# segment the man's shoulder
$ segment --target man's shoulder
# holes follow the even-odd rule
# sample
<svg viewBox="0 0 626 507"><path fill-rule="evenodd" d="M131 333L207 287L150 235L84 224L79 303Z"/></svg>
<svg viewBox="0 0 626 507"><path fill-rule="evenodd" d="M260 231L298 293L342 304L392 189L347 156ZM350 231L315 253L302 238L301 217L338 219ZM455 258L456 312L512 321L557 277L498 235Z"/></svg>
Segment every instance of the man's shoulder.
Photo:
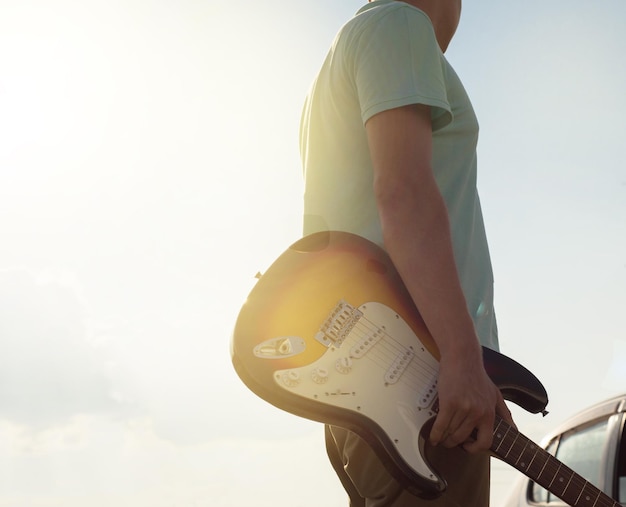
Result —
<svg viewBox="0 0 626 507"><path fill-rule="evenodd" d="M359 47L364 41L367 47L372 47L372 44L384 51L392 50L397 51L400 47L393 42L400 38L408 41L419 34L427 39L436 40L434 28L430 19L424 12L402 1L390 1L380 0L370 3L356 13L354 17L344 24L338 33L333 44L334 48L342 47L350 52Z"/></svg>
<svg viewBox="0 0 626 507"><path fill-rule="evenodd" d="M369 3L358 11L355 16L344 25L344 30L354 30L359 31L382 25L392 27L398 23L408 22L412 24L420 24L432 28L432 24L430 18L421 10L409 4L402 1L395 1L380 0Z"/></svg>

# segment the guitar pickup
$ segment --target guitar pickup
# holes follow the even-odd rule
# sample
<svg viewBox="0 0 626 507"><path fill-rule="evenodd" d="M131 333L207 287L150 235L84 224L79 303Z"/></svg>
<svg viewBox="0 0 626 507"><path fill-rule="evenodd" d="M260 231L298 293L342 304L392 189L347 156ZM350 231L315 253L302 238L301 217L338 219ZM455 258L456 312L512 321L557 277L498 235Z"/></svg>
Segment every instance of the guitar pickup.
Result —
<svg viewBox="0 0 626 507"><path fill-rule="evenodd" d="M417 399L417 405L419 409L428 409L433 403L437 398L438 391L437 390L437 374L431 382L426 384L424 388L420 393ZM434 410L437 411L439 407L435 407Z"/></svg>
<svg viewBox="0 0 626 507"><path fill-rule="evenodd" d="M415 356L415 352L411 349L407 348L404 352L400 353L396 358L391 366L387 371L384 378L387 384L393 384L397 383L400 378L411 362Z"/></svg>
<svg viewBox="0 0 626 507"><path fill-rule="evenodd" d="M384 334L382 330L378 329L373 332L368 334L362 338L351 348L350 353L350 357L354 358L359 359L363 357L383 338Z"/></svg>

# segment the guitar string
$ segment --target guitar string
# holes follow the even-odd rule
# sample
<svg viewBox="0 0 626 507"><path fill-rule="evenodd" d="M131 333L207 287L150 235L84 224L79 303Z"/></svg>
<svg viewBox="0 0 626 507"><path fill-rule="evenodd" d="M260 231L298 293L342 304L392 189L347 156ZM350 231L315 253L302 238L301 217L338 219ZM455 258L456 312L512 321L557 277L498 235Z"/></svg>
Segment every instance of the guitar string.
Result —
<svg viewBox="0 0 626 507"><path fill-rule="evenodd" d="M568 491L573 491L574 501L583 497L583 501L594 501L594 505L612 507L618 505L613 500L605 496L603 492L560 462L555 458L535 444L522 434L517 433L507 453L513 453L520 456L519 461L528 447L529 442L533 444L535 455L539 454L545 456L545 462L540 475L547 475L555 480L563 482L565 486L560 494L570 498ZM369 319L361 317L368 325L356 323L355 331L360 331L361 335L355 338L355 345L365 338L373 333L382 332L383 336L367 353L363 358L375 358L384 364L377 363L382 367L393 363L397 357L405 352L407 348L384 329L374 325ZM423 373L424 368L432 374L437 372L427 362L421 359L420 355L416 354L411 363L401 377L401 381L411 387L415 387L415 383L402 381L416 372L421 384L424 378ZM415 358L422 364L415 364Z"/></svg>
<svg viewBox="0 0 626 507"><path fill-rule="evenodd" d="M363 334L357 339L356 346L362 340L374 333L381 333L382 336L363 357L374 357L380 360L384 364L378 364L386 371L391 367L398 358L406 354L408 347L401 344L390 335L385 329L372 325L356 324L355 329ZM404 373L411 372L430 379L436 372L421 356L419 351L414 354L411 362L408 366ZM370 320L365 320L370 324L372 324ZM421 364L416 364L416 359ZM361 328L365 328L364 332Z"/></svg>
<svg viewBox="0 0 626 507"><path fill-rule="evenodd" d="M577 474L522 434L516 431L512 441L509 445L507 455L511 453L519 457L517 462L522 459L529 445L532 444L535 458L538 454L545 461L536 479L546 476L551 479L550 487L556 480L564 485L563 490L551 489L559 491L564 498L581 505L580 500L593 503L588 505L600 507L618 507L617 502L611 499L598 488ZM363 315L356 324L349 335L354 337L346 345L356 346L368 337L380 332L383 336L358 360L369 359L376 363L382 370L387 371L389 366L393 364L398 357L406 353L408 347L397 340L384 327L376 325ZM414 389L418 386L430 381L438 371L422 358L421 351L417 351L405 371L401 374L399 382L410 388ZM500 445L506 444L506 434ZM531 466L525 467L521 469L529 469ZM424 346L420 341L420 347Z"/></svg>
<svg viewBox="0 0 626 507"><path fill-rule="evenodd" d="M363 315L354 327L354 330L360 331L360 335L355 344L357 344L368 336L379 332L383 335L362 358L368 357L376 360L377 365L386 372L387 372L397 359L406 353L409 348L397 340L382 326L377 326ZM410 362L399 378L398 383L401 383L410 388L414 388L431 383L433 379L437 374L438 368L433 368L431 364L422 357L425 352L413 350L414 354Z"/></svg>
<svg viewBox="0 0 626 507"><path fill-rule="evenodd" d="M544 487L551 488L554 495L582 506L580 500L592 506L618 506L617 502L611 498L594 485L562 463L556 458L498 417L498 422L494 431L494 435L499 432L503 434L497 449L504 445L506 453L493 450L508 463L524 472ZM556 488L551 487L555 480L564 485L560 495L554 492ZM531 470L538 456L537 467L541 468L536 474ZM511 453L519 458L513 463L508 457ZM529 454L533 454L531 460L525 459ZM512 439L511 443L507 443L507 439ZM518 466L518 465L523 458L525 461ZM503 426L506 431L500 431Z"/></svg>
<svg viewBox="0 0 626 507"><path fill-rule="evenodd" d="M583 501L591 501L594 495L596 496L595 505L616 505L614 501L604 494L601 490L579 475L570 468L563 464L554 457L548 454L547 461L541 475L547 474L552 478L551 483L553 484L558 480L558 484L563 486L562 490L559 488L560 495L553 491L553 494L562 498L576 500L583 498ZM600 504L596 503L599 501L603 502ZM556 490L556 488L551 489Z"/></svg>
<svg viewBox="0 0 626 507"><path fill-rule="evenodd" d="M510 444L507 454L513 453L522 459L529 443L533 444L535 457L539 454L545 461L540 472L537 476L538 480L545 475L552 479L551 483L557 480L566 484L561 494L567 498L571 497L570 491L574 491L572 503L580 500L591 502L593 507L618 507L617 502L611 499L603 492L560 462L540 447L535 444L522 434L516 432L514 439ZM355 358L359 361L366 359L373 361L380 368L386 372L399 356L403 355L410 348L395 339L384 326L378 326L362 315L346 338L345 344L350 350L357 345L377 333L383 334L362 357ZM415 389L419 385L430 382L439 370L422 358L421 350L415 352L410 364L402 373L398 381L411 389ZM420 349L424 345L420 341Z"/></svg>
<svg viewBox="0 0 626 507"><path fill-rule="evenodd" d="M602 506L613 506L617 504L604 493L588 481L577 474L552 456L541 450L535 452L544 458L544 462L539 474L536 475L536 482L550 490L556 496L568 502L578 505L582 505L587 501L587 505Z"/></svg>

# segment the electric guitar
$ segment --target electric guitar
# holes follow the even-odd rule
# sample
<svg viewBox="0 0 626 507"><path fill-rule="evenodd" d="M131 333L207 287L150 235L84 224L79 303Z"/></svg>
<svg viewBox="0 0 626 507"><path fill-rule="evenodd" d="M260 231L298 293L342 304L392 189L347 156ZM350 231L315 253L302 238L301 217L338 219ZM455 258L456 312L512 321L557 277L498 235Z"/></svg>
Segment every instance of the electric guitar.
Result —
<svg viewBox="0 0 626 507"><path fill-rule="evenodd" d="M232 363L243 382L261 398L281 409L309 419L350 429L366 440L393 476L413 493L425 498L435 498L446 490L446 481L428 463L425 452L429 429L437 411L438 349L387 254L375 244L355 235L342 232L321 232L302 238L284 252L258 280L238 315L231 343ZM617 503L519 432L498 416L494 428L491 452L573 507L619 507ZM485 369L506 399L535 414L544 411L548 401L545 389L534 375L512 359L483 347Z"/></svg>

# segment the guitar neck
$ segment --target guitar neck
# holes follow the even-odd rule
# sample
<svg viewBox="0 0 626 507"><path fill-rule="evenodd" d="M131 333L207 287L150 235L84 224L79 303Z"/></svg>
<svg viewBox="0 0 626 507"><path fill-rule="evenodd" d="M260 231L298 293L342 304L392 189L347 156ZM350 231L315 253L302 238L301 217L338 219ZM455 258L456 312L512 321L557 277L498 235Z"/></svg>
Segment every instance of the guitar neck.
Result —
<svg viewBox="0 0 626 507"><path fill-rule="evenodd" d="M572 507L619 507L618 502L611 498L558 460L497 415L491 449L495 456L518 470Z"/></svg>

